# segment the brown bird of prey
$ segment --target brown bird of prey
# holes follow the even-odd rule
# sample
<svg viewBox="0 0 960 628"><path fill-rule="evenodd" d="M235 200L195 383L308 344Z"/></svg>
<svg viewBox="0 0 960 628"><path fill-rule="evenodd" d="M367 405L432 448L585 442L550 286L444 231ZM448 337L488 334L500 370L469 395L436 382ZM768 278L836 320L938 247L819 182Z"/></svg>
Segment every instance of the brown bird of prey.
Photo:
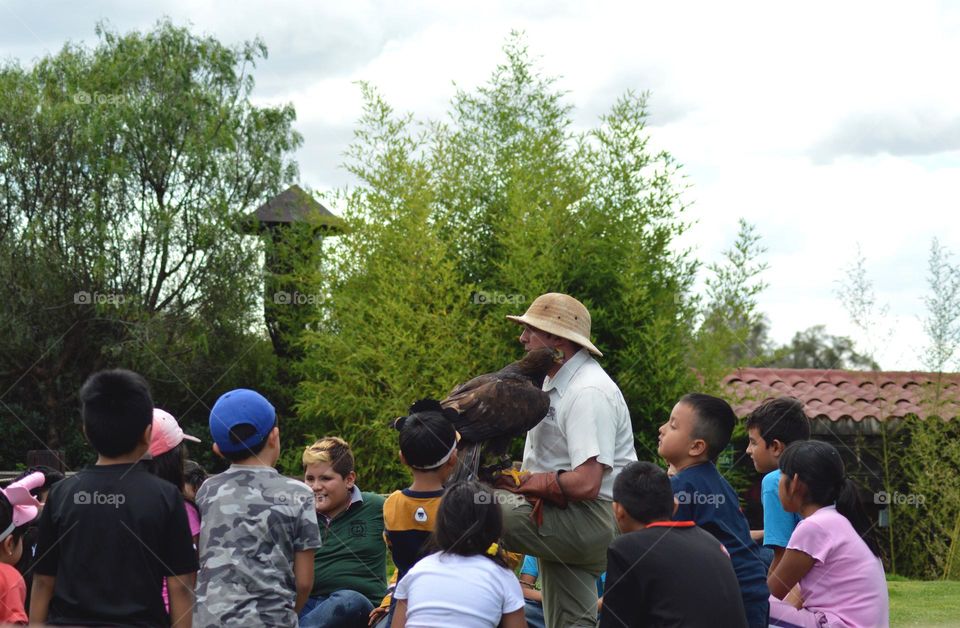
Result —
<svg viewBox="0 0 960 628"><path fill-rule="evenodd" d="M468 479L492 480L495 473L512 465L507 453L513 439L524 434L538 424L546 415L550 406L549 395L542 390L544 378L560 356L559 352L547 347L528 352L526 356L496 372L480 375L454 388L441 403L442 408L456 411L456 418L448 411L461 437L458 447L460 463L447 484L451 484ZM483 468L480 463L494 457L496 461Z"/></svg>

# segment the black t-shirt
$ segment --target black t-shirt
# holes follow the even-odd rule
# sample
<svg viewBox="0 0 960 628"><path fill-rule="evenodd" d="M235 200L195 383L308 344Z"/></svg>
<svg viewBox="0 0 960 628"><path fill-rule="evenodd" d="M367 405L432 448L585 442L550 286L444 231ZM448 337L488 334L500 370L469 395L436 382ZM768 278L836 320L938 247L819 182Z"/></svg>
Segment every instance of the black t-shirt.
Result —
<svg viewBox="0 0 960 628"><path fill-rule="evenodd" d="M163 577L197 572L198 565L182 496L174 485L151 474L139 464L90 466L52 487L39 522L39 537L34 568L36 573L56 577L47 621L51 624L88 625L166 626L170 624L161 595Z"/></svg>
<svg viewBox="0 0 960 628"><path fill-rule="evenodd" d="M717 539L691 522L660 522L647 528L620 536L608 547L608 565L600 628L628 627L746 628L747 624L737 579L730 559Z"/></svg>

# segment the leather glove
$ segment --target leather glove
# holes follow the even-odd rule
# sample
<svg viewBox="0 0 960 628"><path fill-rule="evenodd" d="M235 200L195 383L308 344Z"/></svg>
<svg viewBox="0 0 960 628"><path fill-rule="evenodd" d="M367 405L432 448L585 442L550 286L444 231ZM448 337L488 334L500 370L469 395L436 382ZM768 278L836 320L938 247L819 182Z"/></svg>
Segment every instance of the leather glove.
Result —
<svg viewBox="0 0 960 628"><path fill-rule="evenodd" d="M560 508L566 508L568 501L560 486L558 478L563 471L549 473L534 473L524 478L517 492L525 497L532 506L530 519L538 528L542 526L544 503L548 502Z"/></svg>
<svg viewBox="0 0 960 628"><path fill-rule="evenodd" d="M532 496L545 500L561 508L565 508L568 504L568 500L559 483L559 476L563 471L547 473L534 473L524 477L520 486L517 492L523 495L529 499Z"/></svg>

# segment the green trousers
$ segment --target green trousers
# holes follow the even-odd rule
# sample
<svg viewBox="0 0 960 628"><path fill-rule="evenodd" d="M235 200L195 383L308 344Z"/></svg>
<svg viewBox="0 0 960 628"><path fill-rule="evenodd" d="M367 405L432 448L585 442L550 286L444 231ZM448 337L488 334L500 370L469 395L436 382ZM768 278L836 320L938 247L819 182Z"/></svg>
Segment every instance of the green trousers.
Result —
<svg viewBox="0 0 960 628"><path fill-rule="evenodd" d="M505 550L536 556L539 560L545 622L548 628L593 627L597 626L597 577L606 570L606 550L618 533L611 502L603 500L575 502L562 509L546 504L544 508L543 525L538 528L530 519L531 505L520 496L498 489L497 498L504 515L503 546Z"/></svg>

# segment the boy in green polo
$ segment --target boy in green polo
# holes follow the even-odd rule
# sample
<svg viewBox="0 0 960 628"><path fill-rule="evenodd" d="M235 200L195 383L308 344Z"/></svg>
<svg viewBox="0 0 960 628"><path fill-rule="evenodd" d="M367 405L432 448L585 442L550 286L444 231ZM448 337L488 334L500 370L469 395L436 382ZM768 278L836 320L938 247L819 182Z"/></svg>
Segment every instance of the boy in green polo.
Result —
<svg viewBox="0 0 960 628"><path fill-rule="evenodd" d="M308 601L300 613L299 624L302 628L324 627L329 628L366 628L370 611L379 604L386 591L386 548L383 538L384 527L383 516L384 498L375 493L363 492L357 487L353 455L348 443L338 437L324 437L305 449L302 459L304 470L304 482L313 489L318 522L320 526L322 546L315 551L315 567L314 586Z"/></svg>

